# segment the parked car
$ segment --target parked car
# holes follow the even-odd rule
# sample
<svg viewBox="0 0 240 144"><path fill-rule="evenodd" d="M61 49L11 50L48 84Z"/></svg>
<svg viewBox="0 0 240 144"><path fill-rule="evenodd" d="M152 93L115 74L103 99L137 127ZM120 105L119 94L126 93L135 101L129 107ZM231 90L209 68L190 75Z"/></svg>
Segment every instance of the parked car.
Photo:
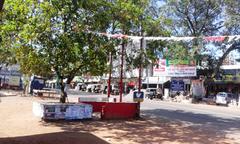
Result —
<svg viewBox="0 0 240 144"><path fill-rule="evenodd" d="M146 91L145 97L151 99L155 98L156 96L156 94L157 88L147 88Z"/></svg>
<svg viewBox="0 0 240 144"><path fill-rule="evenodd" d="M218 94L217 92L216 99L216 104L219 105L220 104L227 105L235 98L234 94L225 92L219 92Z"/></svg>
<svg viewBox="0 0 240 144"><path fill-rule="evenodd" d="M207 103L208 104L216 104L216 95L212 94L208 95L208 96L203 98L202 101Z"/></svg>

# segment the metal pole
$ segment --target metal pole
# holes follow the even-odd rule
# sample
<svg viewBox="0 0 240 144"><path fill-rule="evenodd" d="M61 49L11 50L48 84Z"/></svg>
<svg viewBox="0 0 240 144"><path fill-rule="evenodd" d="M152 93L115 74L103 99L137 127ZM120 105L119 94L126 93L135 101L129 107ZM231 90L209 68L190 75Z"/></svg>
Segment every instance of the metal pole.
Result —
<svg viewBox="0 0 240 144"><path fill-rule="evenodd" d="M148 66L146 70L148 72L146 73L147 79L147 88L149 88L149 73L148 68L149 68Z"/></svg>
<svg viewBox="0 0 240 144"><path fill-rule="evenodd" d="M124 56L124 52L125 46L123 41L122 46L121 59L121 66L120 79L120 102L122 102L123 87L123 64Z"/></svg>
<svg viewBox="0 0 240 144"><path fill-rule="evenodd" d="M138 88L138 92L141 92L141 84L142 74L141 76L142 72L142 64L141 63L142 59L142 55L143 41L143 37L140 42L140 59L139 63L140 61L139 66L139 75L138 84L139 82Z"/></svg>
<svg viewBox="0 0 240 144"><path fill-rule="evenodd" d="M141 90L141 84L142 74L141 76L142 70L142 62L141 64L142 60L142 56L143 44L144 38L142 38L140 42L140 56L139 71L139 80L138 78L139 82L138 91L140 94ZM140 102L138 102L137 107L137 113L136 117L140 118Z"/></svg>
<svg viewBox="0 0 240 144"><path fill-rule="evenodd" d="M108 86L108 93L107 94L109 99L111 92L111 87L110 89L111 85L111 81L112 67L112 53L110 53L110 68L109 73Z"/></svg>

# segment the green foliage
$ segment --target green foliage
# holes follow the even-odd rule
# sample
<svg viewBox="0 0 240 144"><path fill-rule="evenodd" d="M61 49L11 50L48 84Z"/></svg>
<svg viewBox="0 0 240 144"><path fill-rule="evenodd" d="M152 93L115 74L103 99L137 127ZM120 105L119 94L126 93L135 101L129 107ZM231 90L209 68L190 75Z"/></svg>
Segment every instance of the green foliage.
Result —
<svg viewBox="0 0 240 144"><path fill-rule="evenodd" d="M169 28L173 35L180 36L194 36L199 38L191 42L179 44L183 47L179 49L177 45L176 49L171 53L179 57L184 57L184 55L188 55L189 57L197 60L197 63L201 65L202 61L205 61L208 65L208 69L213 69L216 67L216 63L215 59L210 58L211 54L207 56L209 59L202 59L207 57L201 52L207 52L204 50L210 49L203 42L202 36L208 36L217 35L223 31L224 25L224 21L226 17L224 17L224 9L227 7L224 7L224 0L213 0L215 1L209 0L180 0L182 1L174 0L167 1L162 9L162 13L170 18L172 22L171 26L167 28ZM183 51L180 49L187 49L187 51ZM220 45L215 45L218 46Z"/></svg>
<svg viewBox="0 0 240 144"><path fill-rule="evenodd" d="M29 75L33 74L37 74L46 77L51 77L52 75L51 67L50 66L46 60L47 59L44 59L42 55L37 53L35 49L34 49L29 46L21 46L15 50L16 56L18 63L20 66L20 71L25 74Z"/></svg>
<svg viewBox="0 0 240 144"><path fill-rule="evenodd" d="M56 0L39 2L32 0L24 1L26 2L10 0L6 2L5 12L6 11L5 23L3 27L9 31L13 31L15 36L10 38L14 38L11 46L17 46L19 47L14 47L16 51L16 56L21 68L22 72L30 74L45 75L49 75L53 71L59 74L60 78L71 78L76 74L80 74L89 72L94 74L98 73L99 74L103 73L106 69L107 51L106 44L108 40L104 38L100 38L88 32L88 30L99 30L100 32L102 28L107 27L107 24L99 18L93 18L98 14L96 10L97 7L103 5L102 1L92 2L94 1L82 2L67 0ZM100 30L98 29L98 26L102 26Z"/></svg>
<svg viewBox="0 0 240 144"><path fill-rule="evenodd" d="M108 70L107 62L110 52L116 56L118 49L114 48L122 42L128 43L128 41L115 40L96 35L94 32L100 32L121 33L131 35L162 36L168 36L172 35L181 36L199 36L216 34L223 25L222 18L223 2L225 2L226 13L228 16L228 22L224 23L231 33L236 33L238 26L239 11L238 7L234 5L237 1L233 0L226 1L220 0L211 1L205 0L200 1L196 0L171 0L167 1L161 6L153 1L143 0L130 0L126 1L120 0L87 0L82 1L74 0L45 0L41 1L31 0L6 0L3 11L1 13L1 22L0 33L1 37L0 54L0 63L15 63L16 59L21 66L22 72L26 74L34 74L46 76L57 74L62 78L67 78L71 79L74 75L79 75L87 73L94 75L100 75ZM200 61L203 56L201 54L203 46L200 39L192 43L153 41L146 43L147 50L139 52L141 54L135 59L127 58L128 64L138 68L140 64L147 65L157 59L157 52L162 54L163 58L176 59L185 59L187 55L189 59L200 57Z"/></svg>
<svg viewBox="0 0 240 144"><path fill-rule="evenodd" d="M226 19L224 23L226 27L227 30L226 31L227 34L235 34L239 35L240 31L240 22L239 24L240 18L240 9L239 4L240 6L240 1L238 0L225 0L226 10L225 8L226 12Z"/></svg>
<svg viewBox="0 0 240 144"><path fill-rule="evenodd" d="M112 33L137 34L145 32L150 35L154 33L165 35L169 33L160 28L163 24L161 18L155 21L150 15L145 14L148 4L148 0L142 0L138 1L134 0L128 1L117 0L113 1L91 0L86 1L68 0L37 1L31 0L20 1L8 0L5 7L3 30L6 34L5 38L9 41L4 40L11 50L16 54L16 58L21 66L22 72L28 74L47 75L51 75L52 71L60 75L62 78L67 77L71 78L73 75L80 74L89 73L93 75L100 75L108 70L106 64L109 52L115 55L117 50L113 48L120 43L118 40L110 40L106 38L98 37L88 31L101 32L111 31ZM146 57L154 57L152 52L147 52ZM153 50L158 43L155 43Z"/></svg>
<svg viewBox="0 0 240 144"><path fill-rule="evenodd" d="M191 36L212 35L220 29L223 25L223 23L221 19L220 20L223 9L222 5L224 1L220 0L216 0L212 1L206 0L180 0L182 1L174 0L169 0L166 5L167 13L167 15L171 17L173 21L172 29L174 30L176 35Z"/></svg>
<svg viewBox="0 0 240 144"><path fill-rule="evenodd" d="M139 9L138 13L136 13L136 20L135 24L132 28L131 32L136 35L153 36L169 36L171 32L166 29L166 25L168 25L172 22L169 19L159 14L154 13L157 8L156 9L157 4L153 5L149 2L145 1L137 5ZM163 53L163 49L166 45L168 43L161 41L148 41L144 43L146 49L142 50L139 54L135 59L131 57L127 57L127 62L129 65L133 65L133 67L138 67L141 65L145 67L149 65L151 63L155 61L156 61L157 57L156 51L159 51Z"/></svg>

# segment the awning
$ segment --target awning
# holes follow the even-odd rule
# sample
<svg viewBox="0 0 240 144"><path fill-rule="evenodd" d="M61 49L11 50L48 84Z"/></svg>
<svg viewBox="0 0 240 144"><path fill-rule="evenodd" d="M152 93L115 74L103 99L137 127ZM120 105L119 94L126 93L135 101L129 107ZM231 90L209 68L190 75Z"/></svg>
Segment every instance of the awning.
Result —
<svg viewBox="0 0 240 144"><path fill-rule="evenodd" d="M170 80L169 79L168 77L145 77L143 81L141 82L144 84L162 84Z"/></svg>
<svg viewBox="0 0 240 144"><path fill-rule="evenodd" d="M131 86L135 86L136 85L135 82L131 81L126 85Z"/></svg>

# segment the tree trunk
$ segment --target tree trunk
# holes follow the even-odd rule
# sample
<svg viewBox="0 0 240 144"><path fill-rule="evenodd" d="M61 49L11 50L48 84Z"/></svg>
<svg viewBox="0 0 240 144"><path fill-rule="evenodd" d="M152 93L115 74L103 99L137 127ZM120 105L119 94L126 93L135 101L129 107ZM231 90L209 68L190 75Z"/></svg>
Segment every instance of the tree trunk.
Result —
<svg viewBox="0 0 240 144"><path fill-rule="evenodd" d="M24 97L27 93L28 85L26 84L24 84L23 91Z"/></svg>
<svg viewBox="0 0 240 144"><path fill-rule="evenodd" d="M61 83L60 81L61 94L60 101L61 103L65 103L66 101L67 96L67 92L65 91L65 87L67 87L68 89L70 82L71 84L72 79L73 81L74 76L71 76L67 77L66 85L64 85L63 80L63 79L61 76L60 79Z"/></svg>
<svg viewBox="0 0 240 144"><path fill-rule="evenodd" d="M57 78L59 79L58 84L59 82L61 92L60 99L60 103L65 103L66 102L67 94L65 91L65 86L63 80L63 76L61 76L59 72L56 70Z"/></svg>
<svg viewBox="0 0 240 144"><path fill-rule="evenodd" d="M61 92L60 101L61 103L65 103L66 102L67 94L64 89L65 87L62 79L61 78L60 86Z"/></svg>
<svg viewBox="0 0 240 144"><path fill-rule="evenodd" d="M66 83L69 84L71 83L74 78L74 76L70 75L72 76L68 76L67 79Z"/></svg>

